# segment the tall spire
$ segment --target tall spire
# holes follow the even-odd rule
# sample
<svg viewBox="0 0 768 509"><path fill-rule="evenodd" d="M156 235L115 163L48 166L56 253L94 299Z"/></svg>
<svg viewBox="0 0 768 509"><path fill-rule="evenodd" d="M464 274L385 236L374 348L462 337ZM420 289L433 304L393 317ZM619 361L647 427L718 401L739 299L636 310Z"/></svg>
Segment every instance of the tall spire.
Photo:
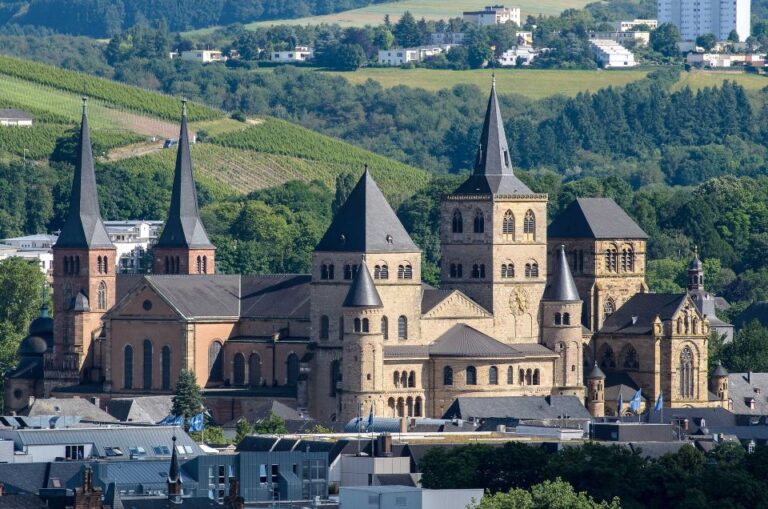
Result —
<svg viewBox="0 0 768 509"><path fill-rule="evenodd" d="M155 247L186 248L213 248L200 218L195 184L193 172L187 124L187 100L182 99L182 116L171 202L169 214L162 233Z"/></svg>
<svg viewBox="0 0 768 509"><path fill-rule="evenodd" d="M172 439L173 444L172 447L172 452L171 463L167 479L168 499L175 504L181 504L182 502L181 478L180 469L176 445L176 436L174 435Z"/></svg>
<svg viewBox="0 0 768 509"><path fill-rule="evenodd" d="M363 261L348 292L343 304L344 307L365 308L379 308L383 306L381 299L365 262Z"/></svg>
<svg viewBox="0 0 768 509"><path fill-rule="evenodd" d="M483 127L474 165L473 173L467 181L458 189L455 193L530 194L532 191L514 175L505 131L496 91L496 79L494 74Z"/></svg>
<svg viewBox="0 0 768 509"><path fill-rule="evenodd" d="M77 161L73 178L69 210L67 218L56 243L56 247L75 248L113 247L103 223L100 212L88 121L87 98L83 96L83 103L81 127L79 139Z"/></svg>
<svg viewBox="0 0 768 509"><path fill-rule="evenodd" d="M578 291L570 270L566 256L564 246L560 245L557 250L555 269L551 277L550 282L544 293L543 300L548 301L581 301Z"/></svg>
<svg viewBox="0 0 768 509"><path fill-rule="evenodd" d="M689 280L688 285L688 290L704 290L704 267L699 257L698 246L694 246L694 258L689 266L688 271Z"/></svg>

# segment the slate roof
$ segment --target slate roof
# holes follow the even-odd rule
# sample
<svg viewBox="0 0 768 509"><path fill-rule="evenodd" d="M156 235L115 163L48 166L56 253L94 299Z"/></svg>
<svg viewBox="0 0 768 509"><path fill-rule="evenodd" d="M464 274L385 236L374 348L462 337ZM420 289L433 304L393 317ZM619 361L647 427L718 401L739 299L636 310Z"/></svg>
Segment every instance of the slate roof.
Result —
<svg viewBox="0 0 768 509"><path fill-rule="evenodd" d="M0 509L47 509L47 504L39 497L35 495L6 495L1 497L0 498Z"/></svg>
<svg viewBox="0 0 768 509"><path fill-rule="evenodd" d="M166 457L161 459L134 461L101 461L92 463L94 471L94 480L106 491L110 483L115 483L120 491L131 491L141 487L145 493L150 490L167 490L167 478L171 461ZM180 473L185 490L190 491L196 487L198 482L186 474L184 469L186 465L182 465Z"/></svg>
<svg viewBox="0 0 768 509"><path fill-rule="evenodd" d="M139 497L133 498L123 497L122 501L124 509L177 509L181 507L184 509L197 509L216 508L221 509L222 505L212 499L205 497L184 497L181 504L176 504L172 502L166 497Z"/></svg>
<svg viewBox="0 0 768 509"><path fill-rule="evenodd" d="M733 402L733 413L737 414L752 415L768 415L768 373L730 373L728 376L728 396ZM747 402L751 398L755 398L755 409L751 411Z"/></svg>
<svg viewBox="0 0 768 509"><path fill-rule="evenodd" d="M74 488L82 485L82 477L81 470L87 463L75 461L70 462L32 463L18 463L0 464L0 480L4 483L6 493L13 494L37 494L41 488Z"/></svg>
<svg viewBox="0 0 768 509"><path fill-rule="evenodd" d="M495 80L494 80L489 99L472 174L453 194L531 194L532 192L526 185L515 176L512 168L506 134L496 92Z"/></svg>
<svg viewBox="0 0 768 509"><path fill-rule="evenodd" d="M426 314L451 295L455 290L441 289L437 289L427 285L423 285L422 294L421 310L422 314Z"/></svg>
<svg viewBox="0 0 768 509"><path fill-rule="evenodd" d="M84 421L111 423L118 422L115 418L86 399L80 398L46 398L44 399L36 399L25 413L28 416L79 416Z"/></svg>
<svg viewBox="0 0 768 509"><path fill-rule="evenodd" d="M317 246L315 251L336 252L420 252L419 248L414 243L397 217L366 167L366 170L334 218L330 226Z"/></svg>
<svg viewBox="0 0 768 509"><path fill-rule="evenodd" d="M687 294L661 294L641 293L633 296L616 311L605 320L599 333L613 333L646 335L652 332L653 322L657 315L663 321L671 319L674 314L684 302L687 297Z"/></svg>
<svg viewBox="0 0 768 509"><path fill-rule="evenodd" d="M605 375L599 367L597 363L598 362L595 362L594 366L586 378L589 379L595 379L600 378L605 379Z"/></svg>
<svg viewBox="0 0 768 509"><path fill-rule="evenodd" d="M7 108L2 108L0 111L0 119L25 120L33 120L32 115L25 111L19 109Z"/></svg>
<svg viewBox="0 0 768 509"><path fill-rule="evenodd" d="M107 405L107 412L121 422L143 423L154 424L159 422L171 413L172 403L172 396L163 395L159 396L147 396L131 398L119 398L111 399Z"/></svg>
<svg viewBox="0 0 768 509"><path fill-rule="evenodd" d="M199 215L198 203L193 171L187 124L186 101L184 101L173 186L168 218L155 248L174 248L215 249L209 239Z"/></svg>
<svg viewBox="0 0 768 509"><path fill-rule="evenodd" d="M429 348L429 356L474 357L523 357L528 354L556 355L541 345L511 345L505 344L465 324L456 324L440 336Z"/></svg>
<svg viewBox="0 0 768 509"><path fill-rule="evenodd" d="M343 303L343 307L360 308L381 308L383 305L380 297L366 264L363 263L357 273Z"/></svg>
<svg viewBox="0 0 768 509"><path fill-rule="evenodd" d="M309 319L309 307L311 275L252 275L250 276L242 276L241 291L241 316L247 318L271 318Z"/></svg>
<svg viewBox="0 0 768 509"><path fill-rule="evenodd" d="M374 485L381 486L397 486L418 487L411 474L374 474Z"/></svg>
<svg viewBox="0 0 768 509"><path fill-rule="evenodd" d="M574 396L519 396L483 397L459 396L444 413L444 418L478 419L495 418L511 418L520 420L533 419L554 419L566 414L575 419L591 419L590 415L580 399Z"/></svg>
<svg viewBox="0 0 768 509"><path fill-rule="evenodd" d="M716 367L717 366L711 375L712 376L718 377L727 376L730 374L729 373L726 368L725 369L719 361L716 363Z"/></svg>
<svg viewBox="0 0 768 509"><path fill-rule="evenodd" d="M648 236L612 198L577 198L548 226L548 238L579 238L602 239L647 239Z"/></svg>
<svg viewBox="0 0 768 509"><path fill-rule="evenodd" d="M619 372L611 372L606 375L605 388L604 392L606 401L618 401L620 394L622 397L625 410L628 406L630 401L640 387L627 373ZM642 397L644 402L646 397Z"/></svg>
<svg viewBox="0 0 768 509"><path fill-rule="evenodd" d="M554 271L550 277L549 283L546 288L543 296L543 300L550 301L566 302L579 301L581 300L574 280L572 276L566 256L564 246L560 245L557 250L555 265Z"/></svg>
<svg viewBox="0 0 768 509"><path fill-rule="evenodd" d="M113 248L100 214L98 196L88 122L87 109L84 103L78 150L78 155L73 178L68 215L54 248Z"/></svg>

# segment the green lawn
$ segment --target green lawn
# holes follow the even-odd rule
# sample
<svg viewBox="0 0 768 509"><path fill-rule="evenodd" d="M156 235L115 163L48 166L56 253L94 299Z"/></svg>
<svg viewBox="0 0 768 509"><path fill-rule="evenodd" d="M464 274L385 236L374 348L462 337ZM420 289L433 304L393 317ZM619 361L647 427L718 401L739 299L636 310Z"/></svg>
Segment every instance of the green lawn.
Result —
<svg viewBox="0 0 768 509"><path fill-rule="evenodd" d="M734 81L742 86L748 91L757 91L762 89L768 85L768 77L754 74L731 74L719 72L705 71L681 72L681 78L674 87L675 91L688 85L691 89L696 90L707 87L720 86L724 80Z"/></svg>
<svg viewBox="0 0 768 509"><path fill-rule="evenodd" d="M500 94L520 94L535 100L558 94L573 96L579 92L588 90L595 91L610 85L619 86L644 78L648 74L648 70L613 71L551 70L530 70L496 69L497 88ZM449 88L459 84L474 84L484 90L490 86L493 69L458 71L422 69L379 68L360 69L355 72L335 73L356 84L362 83L369 79L373 79L387 88L402 85L421 88L432 91Z"/></svg>

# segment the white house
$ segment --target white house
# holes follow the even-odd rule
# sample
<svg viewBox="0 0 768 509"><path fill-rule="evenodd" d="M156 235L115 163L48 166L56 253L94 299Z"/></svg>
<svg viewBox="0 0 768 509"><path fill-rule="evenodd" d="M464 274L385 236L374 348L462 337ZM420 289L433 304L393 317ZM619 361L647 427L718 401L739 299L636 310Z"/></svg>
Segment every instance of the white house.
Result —
<svg viewBox="0 0 768 509"><path fill-rule="evenodd" d="M713 33L718 40L727 40L730 33L734 30L738 33L740 43L744 41L750 36L750 23L751 7L750 0L657 0L658 24L671 23L679 29L682 41L692 41L701 35Z"/></svg>
<svg viewBox="0 0 768 509"><path fill-rule="evenodd" d="M619 21L614 23L617 31L636 31L638 27L645 25L651 30L655 30L658 26L658 20L654 19L636 19L628 21Z"/></svg>
<svg viewBox="0 0 768 509"><path fill-rule="evenodd" d="M518 46L509 49L501 54L497 59L498 64L505 67L518 65L517 64L519 58L522 66L529 66L540 52L539 50L534 50L534 48L530 46Z"/></svg>
<svg viewBox="0 0 768 509"><path fill-rule="evenodd" d="M457 489L431 490L415 487L392 485L385 486L367 486L341 487L339 509L464 509L472 505L479 504L484 495L483 489Z"/></svg>
<svg viewBox="0 0 768 509"><path fill-rule="evenodd" d="M226 61L226 57L224 57L221 51L215 50L191 50L187 51L182 51L179 57L183 60L195 61L201 63L222 62Z"/></svg>
<svg viewBox="0 0 768 509"><path fill-rule="evenodd" d="M9 238L0 240L0 260L12 257L19 257L37 263L44 274L51 276L53 269L53 260L52 247L58 236L43 234L37 234L28 236Z"/></svg>
<svg viewBox="0 0 768 509"><path fill-rule="evenodd" d="M637 64L633 53L613 40L596 39L590 41L592 47L594 58L601 67L606 69L617 68L624 68L635 67Z"/></svg>
<svg viewBox="0 0 768 509"><path fill-rule="evenodd" d="M147 250L153 246L163 225L163 221L155 220L127 220L125 221L104 221L107 232L116 249L116 269L121 273L145 273L147 268L142 263Z"/></svg>
<svg viewBox="0 0 768 509"><path fill-rule="evenodd" d="M312 48L304 46L296 46L293 50L281 51L273 51L270 55L270 60L274 62L290 63L303 62L313 59L314 50Z"/></svg>
<svg viewBox="0 0 768 509"><path fill-rule="evenodd" d="M16 109L0 109L0 126L29 127L33 126L33 117L28 113L24 111Z"/></svg>
<svg viewBox="0 0 768 509"><path fill-rule="evenodd" d="M521 13L520 8L516 7L508 8L502 5L485 6L484 10L476 11L467 11L463 12L463 20L468 23L473 23L482 26L488 26L498 24L504 24L511 21L519 26L521 25Z"/></svg>
<svg viewBox="0 0 768 509"><path fill-rule="evenodd" d="M689 53L686 58L686 62L691 65L697 67L715 68L722 67L730 67L742 65L750 65L758 67L765 67L765 59L766 55L762 54L731 54L709 53Z"/></svg>
<svg viewBox="0 0 768 509"><path fill-rule="evenodd" d="M401 66L410 63L418 63L428 58L445 52L455 45L445 44L443 45L438 45L410 48L383 50L379 50L378 55L378 61L381 65L390 66Z"/></svg>
<svg viewBox="0 0 768 509"><path fill-rule="evenodd" d="M639 47L647 47L650 40L650 32L644 31L617 31L613 32L589 32L589 39L596 39L611 40L623 45L633 44Z"/></svg>
<svg viewBox="0 0 768 509"><path fill-rule="evenodd" d="M429 43L433 45L442 45L444 44L459 45L463 44L466 36L465 32L435 32L429 34Z"/></svg>

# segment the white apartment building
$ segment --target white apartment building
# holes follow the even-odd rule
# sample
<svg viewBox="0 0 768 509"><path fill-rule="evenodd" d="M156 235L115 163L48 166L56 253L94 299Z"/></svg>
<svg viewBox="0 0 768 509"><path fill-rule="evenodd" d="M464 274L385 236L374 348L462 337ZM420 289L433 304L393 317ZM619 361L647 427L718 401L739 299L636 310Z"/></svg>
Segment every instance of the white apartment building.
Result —
<svg viewBox="0 0 768 509"><path fill-rule="evenodd" d="M749 65L757 67L764 67L766 54L735 54L713 53L698 53L692 52L687 55L686 62L691 65L697 67L707 68L728 67Z"/></svg>
<svg viewBox="0 0 768 509"><path fill-rule="evenodd" d="M618 31L614 32L589 32L589 38L595 40L611 40L623 45L633 44L639 47L647 47L650 40L650 32L644 31Z"/></svg>
<svg viewBox="0 0 768 509"><path fill-rule="evenodd" d="M163 221L155 220L128 220L124 221L104 221L107 232L116 249L116 270L120 273L145 273L148 269L143 262L146 251L153 246L163 225Z"/></svg>
<svg viewBox="0 0 768 509"><path fill-rule="evenodd" d="M439 45L410 48L383 50L379 50L378 55L378 63L385 66L401 66L410 63L417 63L422 61L429 57L437 55L447 51L455 45L446 44Z"/></svg>
<svg viewBox="0 0 768 509"><path fill-rule="evenodd" d="M42 273L48 276L52 276L53 264L53 260L52 247L58 236L43 234L37 234L28 236L9 238L0 240L0 260L6 259L12 257L19 257L37 263Z"/></svg>
<svg viewBox="0 0 768 509"><path fill-rule="evenodd" d="M313 48L302 46L296 46L293 50L281 51L274 51L270 53L270 60L274 62L289 63L294 63L305 62L312 59L314 52Z"/></svg>
<svg viewBox="0 0 768 509"><path fill-rule="evenodd" d="M188 51L182 51L179 56L181 60L195 61L201 63L222 62L226 61L226 58L221 51L215 50L190 50Z"/></svg>
<svg viewBox="0 0 768 509"><path fill-rule="evenodd" d="M523 45L511 48L501 54L497 59L497 63L503 67L516 66L519 58L522 66L529 66L531 63L542 50L534 50L534 48L530 46L521 46Z"/></svg>
<svg viewBox="0 0 768 509"><path fill-rule="evenodd" d="M712 33L720 40L726 40L733 29L738 33L740 42L746 41L750 34L750 21L751 9L750 0L658 0L658 23L671 23L678 27L682 41L692 41L701 35Z"/></svg>
<svg viewBox="0 0 768 509"><path fill-rule="evenodd" d="M432 45L443 45L447 44L452 45L459 45L463 44L466 36L465 32L435 32L429 34L429 43Z"/></svg>
<svg viewBox="0 0 768 509"><path fill-rule="evenodd" d="M482 26L486 26L511 22L521 26L521 15L520 8L514 7L507 8L503 5L484 6L484 10L478 11L467 11L463 12L463 20L468 23L473 23Z"/></svg>
<svg viewBox="0 0 768 509"><path fill-rule="evenodd" d="M637 64L633 53L616 42L611 40L598 39L590 41L592 48L594 57L599 66L605 69L635 67Z"/></svg>
<svg viewBox="0 0 768 509"><path fill-rule="evenodd" d="M655 30L658 26L658 20L654 19L636 19L628 21L620 21L613 23L617 31L636 31L638 27L645 25L651 30Z"/></svg>

